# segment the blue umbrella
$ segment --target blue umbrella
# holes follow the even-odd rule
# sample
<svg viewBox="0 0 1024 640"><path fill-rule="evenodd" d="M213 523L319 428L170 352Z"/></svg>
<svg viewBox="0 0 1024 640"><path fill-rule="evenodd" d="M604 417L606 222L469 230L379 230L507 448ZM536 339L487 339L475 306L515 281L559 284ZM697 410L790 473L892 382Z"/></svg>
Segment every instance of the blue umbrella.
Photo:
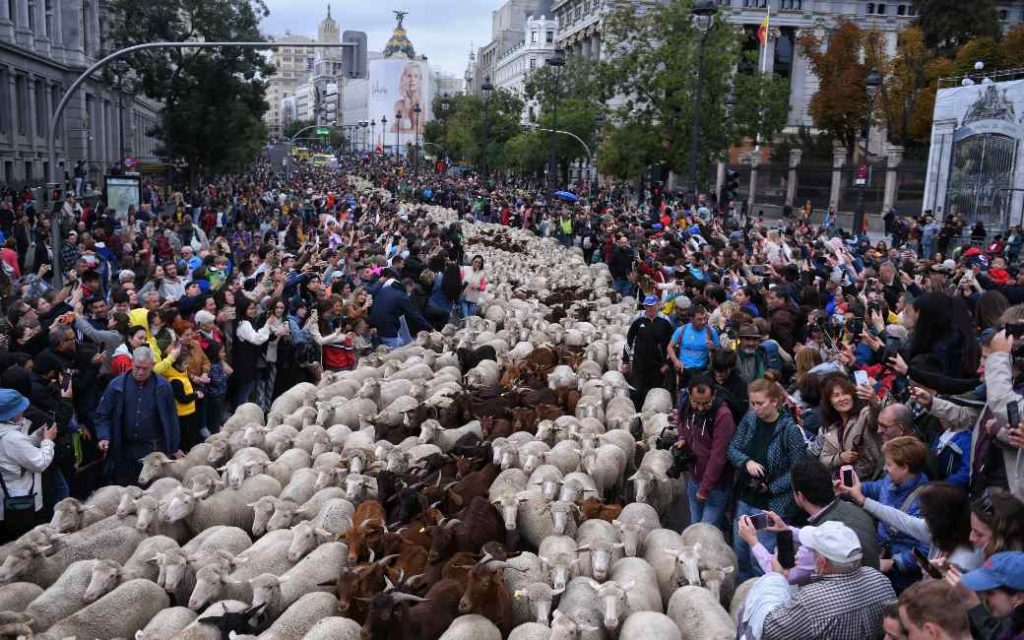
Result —
<svg viewBox="0 0 1024 640"><path fill-rule="evenodd" d="M557 198L573 203L577 202L579 198L574 194L570 192L566 191L556 191L553 195Z"/></svg>

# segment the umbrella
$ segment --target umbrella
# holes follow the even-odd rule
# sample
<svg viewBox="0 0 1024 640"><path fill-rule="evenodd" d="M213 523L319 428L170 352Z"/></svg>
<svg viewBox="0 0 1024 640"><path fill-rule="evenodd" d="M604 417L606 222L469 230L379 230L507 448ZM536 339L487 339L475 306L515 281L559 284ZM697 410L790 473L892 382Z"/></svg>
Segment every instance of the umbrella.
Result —
<svg viewBox="0 0 1024 640"><path fill-rule="evenodd" d="M556 191L553 195L557 198L563 200L574 203L578 201L579 197L570 192L566 191Z"/></svg>

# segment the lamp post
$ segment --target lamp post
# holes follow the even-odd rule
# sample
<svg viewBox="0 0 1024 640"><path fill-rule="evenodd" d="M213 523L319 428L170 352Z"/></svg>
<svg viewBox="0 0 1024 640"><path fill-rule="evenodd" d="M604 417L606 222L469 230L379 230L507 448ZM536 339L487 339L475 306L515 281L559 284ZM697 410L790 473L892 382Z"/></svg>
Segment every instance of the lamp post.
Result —
<svg viewBox="0 0 1024 640"><path fill-rule="evenodd" d="M414 152L414 173L418 175L419 161L419 123L422 110L419 103L415 103L413 110L414 115L413 122L413 126L415 135Z"/></svg>
<svg viewBox="0 0 1024 640"><path fill-rule="evenodd" d="M367 144L366 143L366 131L369 125L368 121L362 120L360 123L361 132L360 133L361 151L365 153Z"/></svg>
<svg viewBox="0 0 1024 640"><path fill-rule="evenodd" d="M395 135L395 147L396 155L400 156L401 152L400 141L400 136L402 124L402 119L403 115L401 111L396 111L395 118L395 126L396 130Z"/></svg>
<svg viewBox="0 0 1024 640"><path fill-rule="evenodd" d="M128 71L128 64L123 60L117 60L113 66L113 71L115 75L115 84L118 95L118 123L119 145L119 159L118 166L123 172L126 155L125 146L124 117L124 111L123 102L125 77Z"/></svg>
<svg viewBox="0 0 1024 640"><path fill-rule="evenodd" d="M383 155L387 156L386 133L386 126L388 121L386 115L382 115L381 122L380 122L382 129L382 147Z"/></svg>
<svg viewBox="0 0 1024 640"><path fill-rule="evenodd" d="M555 72L555 85L553 105L553 112L552 129L557 130L558 123L557 116L560 93L559 89L561 69L566 63L561 50L555 49L553 57L545 59L546 64L554 68ZM549 133L550 147L548 186L548 195L549 207L554 203L554 193L557 188L558 178L557 153L557 139L555 133Z"/></svg>
<svg viewBox="0 0 1024 640"><path fill-rule="evenodd" d="M481 86L481 91L484 97L483 110L483 147L481 172L486 187L489 174L488 160L489 144L489 97L494 88L488 75Z"/></svg>
<svg viewBox="0 0 1024 640"><path fill-rule="evenodd" d="M376 123L375 119L371 119L370 124L370 129L371 133L370 136L370 150L371 156L375 154L376 143L375 132Z"/></svg>
<svg viewBox="0 0 1024 640"><path fill-rule="evenodd" d="M864 200L864 193L867 187L867 179L869 163L870 130L875 96L882 83L882 78L877 68L872 68L865 80L865 85L868 102L868 117L863 131L864 143L864 164L858 170L857 178L858 182L863 179L863 183L858 185L857 200L855 209L852 233L856 237L863 233L865 211Z"/></svg>
<svg viewBox="0 0 1024 640"><path fill-rule="evenodd" d="M694 202L698 200L698 163L700 128L700 101L702 96L704 81L704 65L707 37L713 25L718 9L715 0L696 0L691 11L695 26L700 33L698 61L698 78L697 89L694 95L691 134L690 167L690 188L693 194Z"/></svg>

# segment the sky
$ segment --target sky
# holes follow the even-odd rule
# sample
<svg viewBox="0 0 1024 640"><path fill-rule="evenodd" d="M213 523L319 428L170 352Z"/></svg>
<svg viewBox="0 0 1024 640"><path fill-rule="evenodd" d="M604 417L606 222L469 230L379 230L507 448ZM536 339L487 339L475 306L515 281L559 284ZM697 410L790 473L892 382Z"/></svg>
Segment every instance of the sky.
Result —
<svg viewBox="0 0 1024 640"><path fill-rule="evenodd" d="M331 13L341 31L350 30L363 31L367 33L369 51L382 51L392 32L396 20L391 9L409 11L403 23L417 54L426 56L434 71L438 69L461 77L466 68L471 45L475 49L490 41L491 29L491 11L499 6L499 0L395 0L378 4L374 2L332 2ZM288 29L294 34L316 37L318 24L326 14L328 2L319 0L265 0L271 14L262 21L261 29L265 35L282 36Z"/></svg>

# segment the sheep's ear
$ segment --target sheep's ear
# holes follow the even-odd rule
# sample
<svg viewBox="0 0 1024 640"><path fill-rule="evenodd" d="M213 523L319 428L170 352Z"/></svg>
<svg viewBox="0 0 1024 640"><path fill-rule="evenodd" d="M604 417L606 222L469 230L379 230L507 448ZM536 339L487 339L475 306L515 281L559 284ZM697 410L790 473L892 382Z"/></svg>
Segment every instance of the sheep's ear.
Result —
<svg viewBox="0 0 1024 640"><path fill-rule="evenodd" d="M721 568L724 574L728 574L732 573L735 569L735 567L731 565L728 565Z"/></svg>

